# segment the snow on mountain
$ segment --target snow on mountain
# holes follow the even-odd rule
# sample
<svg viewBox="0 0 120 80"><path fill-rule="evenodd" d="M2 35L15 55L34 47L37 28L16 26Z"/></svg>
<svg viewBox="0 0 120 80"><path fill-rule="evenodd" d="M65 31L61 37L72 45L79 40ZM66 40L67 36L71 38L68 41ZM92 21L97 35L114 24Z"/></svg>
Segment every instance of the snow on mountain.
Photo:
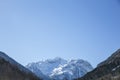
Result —
<svg viewBox="0 0 120 80"><path fill-rule="evenodd" d="M38 73L36 75L39 77L44 78L44 79L48 77L46 76L40 71L41 70L36 67L37 65L34 63L33 63L26 66L30 68L29 69L34 73Z"/></svg>
<svg viewBox="0 0 120 80"><path fill-rule="evenodd" d="M39 69L44 75L50 75L54 68L56 68L60 65L62 65L66 63L67 63L67 61L60 58L56 58L54 59L50 59L43 61L42 61L35 63L28 64L27 67L30 68L30 67Z"/></svg>
<svg viewBox="0 0 120 80"><path fill-rule="evenodd" d="M72 60L70 61L66 64L62 65L64 66L59 66L59 67L54 69L52 74L50 75L53 79L58 80L67 80L65 79L70 80L80 77L81 77L85 74L93 69L91 65L87 62L83 60Z"/></svg>
<svg viewBox="0 0 120 80"><path fill-rule="evenodd" d="M88 62L80 59L76 60L72 60L68 61L60 58L57 58L53 59L49 59L47 60L34 63L31 63L26 66L26 67L32 71L33 72L40 77L44 78L45 80L48 80L44 77L47 76L45 77L49 77L49 79L60 80L65 80L63 79L71 80L76 78L81 77L87 73L88 72L92 70L93 68Z"/></svg>

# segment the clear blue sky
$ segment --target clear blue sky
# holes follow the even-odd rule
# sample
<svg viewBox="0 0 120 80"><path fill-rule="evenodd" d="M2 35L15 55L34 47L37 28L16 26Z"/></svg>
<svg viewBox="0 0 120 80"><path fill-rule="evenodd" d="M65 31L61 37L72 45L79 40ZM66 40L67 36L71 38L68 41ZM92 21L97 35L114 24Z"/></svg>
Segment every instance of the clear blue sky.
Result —
<svg viewBox="0 0 120 80"><path fill-rule="evenodd" d="M94 67L100 62L104 60L120 47L120 1L118 0L0 0L0 50L6 53L17 61L24 65L25 65L30 62L33 62L50 58L59 57L67 59L78 59L78 58L86 60L90 62Z"/></svg>

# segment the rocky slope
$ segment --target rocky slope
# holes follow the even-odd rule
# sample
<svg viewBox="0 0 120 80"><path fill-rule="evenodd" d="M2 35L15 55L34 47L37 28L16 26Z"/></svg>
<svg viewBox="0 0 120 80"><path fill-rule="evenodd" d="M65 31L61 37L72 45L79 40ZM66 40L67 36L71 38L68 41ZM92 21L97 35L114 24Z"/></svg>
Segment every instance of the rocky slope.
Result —
<svg viewBox="0 0 120 80"><path fill-rule="evenodd" d="M98 64L97 68L96 68L92 71L88 73L84 76L81 78L75 80L120 80L120 49L118 50L112 54L109 58L99 64Z"/></svg>
<svg viewBox="0 0 120 80"><path fill-rule="evenodd" d="M39 78L34 74L26 68L21 65L11 58L4 53L2 52L0 52L0 80L42 80Z"/></svg>
<svg viewBox="0 0 120 80"><path fill-rule="evenodd" d="M47 60L34 63L31 63L26 66L26 67L36 74L37 75L41 77L45 80L49 80L49 79L56 80L72 80L76 78L80 77L84 75L88 72L92 70L93 69L91 65L86 61L80 59L76 60L72 60L68 61L60 58L57 58L53 59L49 59ZM46 78L47 76L47 79Z"/></svg>

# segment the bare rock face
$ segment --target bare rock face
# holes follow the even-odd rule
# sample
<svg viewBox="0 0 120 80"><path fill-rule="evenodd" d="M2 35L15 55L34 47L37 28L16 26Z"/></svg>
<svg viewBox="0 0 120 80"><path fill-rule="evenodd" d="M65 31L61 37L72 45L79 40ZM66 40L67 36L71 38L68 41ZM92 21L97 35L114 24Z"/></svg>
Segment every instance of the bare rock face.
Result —
<svg viewBox="0 0 120 80"><path fill-rule="evenodd" d="M0 80L41 80L41 79L37 77L37 76L27 69L15 61L4 53L2 52L0 52Z"/></svg>
<svg viewBox="0 0 120 80"><path fill-rule="evenodd" d="M111 55L108 59L104 61L99 64L98 65L94 70L88 73L84 76L76 80L120 80L120 49L118 50Z"/></svg>

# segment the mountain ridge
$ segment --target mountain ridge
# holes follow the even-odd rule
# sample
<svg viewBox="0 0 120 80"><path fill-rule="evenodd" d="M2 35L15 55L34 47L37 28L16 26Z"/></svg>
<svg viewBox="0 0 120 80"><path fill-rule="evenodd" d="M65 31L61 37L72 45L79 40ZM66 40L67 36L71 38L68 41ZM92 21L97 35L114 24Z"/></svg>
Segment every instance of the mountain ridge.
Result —
<svg viewBox="0 0 120 80"><path fill-rule="evenodd" d="M37 69L41 71L39 72L42 72L43 75L47 76L51 79L54 80L52 79L57 80L62 80L66 78L68 80L72 80L72 79L77 77L82 76L93 69L93 68L90 63L86 61L81 59L73 60L68 60L70 61L60 58L56 57L58 58L50 59L48 59L44 61L41 61L33 63L28 64L26 67L32 71L37 75L43 78L45 77L37 74L40 74L36 72L38 71L36 71ZM80 72L79 75L74 76L76 72Z"/></svg>
<svg viewBox="0 0 120 80"><path fill-rule="evenodd" d="M36 76L36 75L26 68L17 62L13 59L8 56L8 55L1 51L0 52L0 80L43 80L39 78Z"/></svg>
<svg viewBox="0 0 120 80"><path fill-rule="evenodd" d="M114 59L118 58L116 57L120 58L120 54L118 53L120 53L120 49L117 50L109 57L104 61L98 64L97 67L100 66L107 64L109 64L114 61Z"/></svg>
<svg viewBox="0 0 120 80"><path fill-rule="evenodd" d="M104 61L99 64L98 65L97 67L90 72L87 73L87 74L80 78L76 79L77 80L120 80L120 49L119 49L116 51L109 57Z"/></svg>

